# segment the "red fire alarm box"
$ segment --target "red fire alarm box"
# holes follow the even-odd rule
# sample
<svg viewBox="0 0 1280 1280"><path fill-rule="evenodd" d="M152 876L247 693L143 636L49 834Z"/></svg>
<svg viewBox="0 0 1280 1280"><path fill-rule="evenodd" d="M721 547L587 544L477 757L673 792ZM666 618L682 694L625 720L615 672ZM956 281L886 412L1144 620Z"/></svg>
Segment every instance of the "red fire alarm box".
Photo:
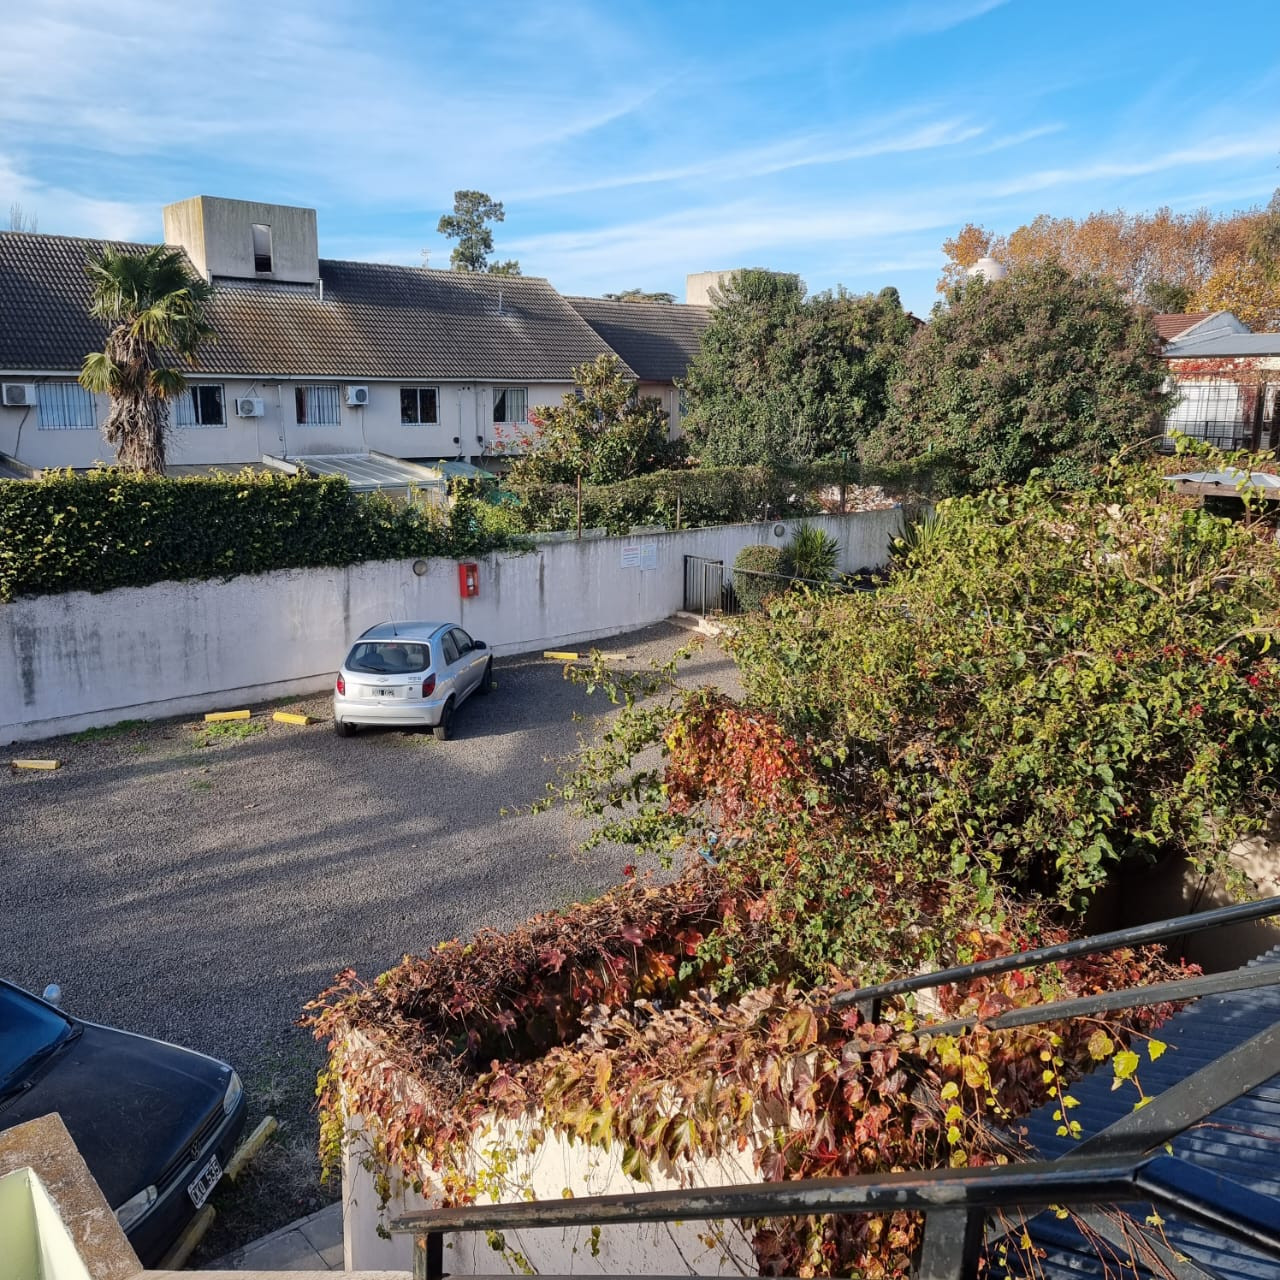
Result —
<svg viewBox="0 0 1280 1280"><path fill-rule="evenodd" d="M478 565L474 563L459 563L458 568L460 597L466 598L478 595Z"/></svg>

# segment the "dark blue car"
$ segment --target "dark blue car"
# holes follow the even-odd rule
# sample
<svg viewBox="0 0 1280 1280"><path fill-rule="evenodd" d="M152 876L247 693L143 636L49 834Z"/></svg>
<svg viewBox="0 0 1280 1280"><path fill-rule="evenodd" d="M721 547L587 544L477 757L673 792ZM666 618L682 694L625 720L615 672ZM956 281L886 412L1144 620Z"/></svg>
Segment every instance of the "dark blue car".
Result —
<svg viewBox="0 0 1280 1280"><path fill-rule="evenodd" d="M49 1113L58 1112L144 1266L158 1262L216 1186L245 1124L246 1102L239 1077L230 1066L202 1054L142 1036L85 1022L10 984L0 980L0 1130Z"/></svg>

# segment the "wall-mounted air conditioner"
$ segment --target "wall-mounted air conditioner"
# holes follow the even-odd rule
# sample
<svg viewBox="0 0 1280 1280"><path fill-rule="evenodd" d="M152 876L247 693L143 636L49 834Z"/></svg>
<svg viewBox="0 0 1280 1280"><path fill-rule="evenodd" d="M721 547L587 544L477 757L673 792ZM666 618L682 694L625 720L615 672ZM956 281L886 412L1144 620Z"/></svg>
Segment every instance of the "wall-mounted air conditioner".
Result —
<svg viewBox="0 0 1280 1280"><path fill-rule="evenodd" d="M254 418L263 416L264 408L264 400L259 397L246 396L235 398L234 405L236 415L243 418Z"/></svg>
<svg viewBox="0 0 1280 1280"><path fill-rule="evenodd" d="M36 384L16 383L4 383L0 388L0 402L6 407L30 407L36 403Z"/></svg>
<svg viewBox="0 0 1280 1280"><path fill-rule="evenodd" d="M351 385L346 388L346 404L351 407L363 407L369 403L369 387L362 385Z"/></svg>

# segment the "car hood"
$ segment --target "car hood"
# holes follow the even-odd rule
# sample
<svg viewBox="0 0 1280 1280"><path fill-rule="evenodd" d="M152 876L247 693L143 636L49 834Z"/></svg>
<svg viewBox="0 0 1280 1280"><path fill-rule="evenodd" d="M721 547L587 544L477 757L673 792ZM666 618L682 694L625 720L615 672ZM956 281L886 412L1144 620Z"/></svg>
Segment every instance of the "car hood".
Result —
<svg viewBox="0 0 1280 1280"><path fill-rule="evenodd" d="M110 1205L115 1208L148 1185L159 1182L177 1166L187 1149L221 1105L231 1074L230 1067L202 1055L154 1040L90 1024L77 1024L83 1030L37 1069L31 1087L0 1105L0 1129L57 1111Z"/></svg>

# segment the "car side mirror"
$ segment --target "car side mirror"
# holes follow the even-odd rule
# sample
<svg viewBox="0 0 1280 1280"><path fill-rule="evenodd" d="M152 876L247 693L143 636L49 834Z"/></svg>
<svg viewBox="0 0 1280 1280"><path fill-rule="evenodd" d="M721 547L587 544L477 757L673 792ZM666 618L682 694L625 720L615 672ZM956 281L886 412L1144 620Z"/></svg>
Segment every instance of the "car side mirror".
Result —
<svg viewBox="0 0 1280 1280"><path fill-rule="evenodd" d="M486 643L480 640L473 640L472 645L473 650L485 650L487 647Z"/></svg>
<svg viewBox="0 0 1280 1280"><path fill-rule="evenodd" d="M62 999L62 991L59 985L55 983L50 983L44 989L42 993L42 999L55 1007L60 1007Z"/></svg>

